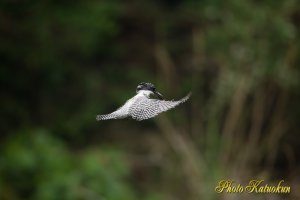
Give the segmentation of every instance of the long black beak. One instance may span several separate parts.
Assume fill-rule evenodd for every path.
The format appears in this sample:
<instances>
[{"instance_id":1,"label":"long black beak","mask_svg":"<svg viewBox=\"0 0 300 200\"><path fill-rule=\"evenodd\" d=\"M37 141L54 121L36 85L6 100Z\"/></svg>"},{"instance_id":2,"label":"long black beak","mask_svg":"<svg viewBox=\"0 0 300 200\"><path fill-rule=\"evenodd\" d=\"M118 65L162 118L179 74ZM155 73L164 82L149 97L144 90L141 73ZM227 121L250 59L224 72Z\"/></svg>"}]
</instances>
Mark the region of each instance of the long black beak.
<instances>
[{"instance_id":1,"label":"long black beak","mask_svg":"<svg viewBox=\"0 0 300 200\"><path fill-rule=\"evenodd\" d=\"M158 93L160 92L154 91L154 93L159 99L163 100L164 99L162 95L163 94Z\"/></svg>"}]
</instances>

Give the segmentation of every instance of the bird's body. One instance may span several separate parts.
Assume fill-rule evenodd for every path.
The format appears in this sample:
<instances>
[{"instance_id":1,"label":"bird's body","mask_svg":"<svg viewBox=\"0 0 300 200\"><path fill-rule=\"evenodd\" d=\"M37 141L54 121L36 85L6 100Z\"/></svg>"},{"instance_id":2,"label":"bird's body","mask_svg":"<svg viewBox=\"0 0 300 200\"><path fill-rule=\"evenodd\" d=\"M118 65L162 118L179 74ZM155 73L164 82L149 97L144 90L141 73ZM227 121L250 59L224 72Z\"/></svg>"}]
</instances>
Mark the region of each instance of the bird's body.
<instances>
[{"instance_id":1,"label":"bird's body","mask_svg":"<svg viewBox=\"0 0 300 200\"><path fill-rule=\"evenodd\" d=\"M140 121L146 119L154 117L162 112L169 110L186 101L187 101L190 96L190 94L180 100L176 101L169 101L157 99L151 99L150 96L151 94L155 94L162 99L162 95L157 92L153 84L149 83L140 83L137 88L137 94L126 102L124 105L115 111L109 114L103 115L97 115L97 121L103 120L114 119L120 119L128 117L131 117L136 120Z\"/></svg>"}]
</instances>

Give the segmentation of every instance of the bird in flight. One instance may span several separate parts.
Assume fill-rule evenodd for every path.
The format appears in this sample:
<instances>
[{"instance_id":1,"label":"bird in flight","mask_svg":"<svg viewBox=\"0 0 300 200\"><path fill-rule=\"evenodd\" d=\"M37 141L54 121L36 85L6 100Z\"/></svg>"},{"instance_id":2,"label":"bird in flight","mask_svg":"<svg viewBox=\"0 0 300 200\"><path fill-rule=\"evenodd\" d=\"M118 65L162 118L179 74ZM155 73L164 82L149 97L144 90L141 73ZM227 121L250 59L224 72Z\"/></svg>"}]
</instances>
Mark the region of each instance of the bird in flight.
<instances>
[{"instance_id":1,"label":"bird in flight","mask_svg":"<svg viewBox=\"0 0 300 200\"><path fill-rule=\"evenodd\" d=\"M154 117L159 114L175 107L184 102L188 100L191 95L191 92L186 96L180 100L176 101L171 100L171 101L164 100L162 95L156 90L155 86L151 83L147 83L141 82L137 87L136 92L137 94L133 97L131 99L127 100L125 104L115 111L109 114L97 115L96 120L98 121L102 120L115 119L122 119L127 117L131 117L136 120L139 121L147 119ZM154 99L150 98L150 94L151 95L155 94L159 99Z\"/></svg>"}]
</instances>

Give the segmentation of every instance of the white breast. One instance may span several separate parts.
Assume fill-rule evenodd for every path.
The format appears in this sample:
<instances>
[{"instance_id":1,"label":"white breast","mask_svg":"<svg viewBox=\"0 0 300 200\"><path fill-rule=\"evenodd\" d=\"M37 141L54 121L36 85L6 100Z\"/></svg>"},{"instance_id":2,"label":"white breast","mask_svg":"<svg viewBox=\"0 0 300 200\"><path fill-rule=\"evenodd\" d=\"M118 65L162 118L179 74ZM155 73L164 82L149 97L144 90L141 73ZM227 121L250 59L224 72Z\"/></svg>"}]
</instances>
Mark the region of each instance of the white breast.
<instances>
[{"instance_id":1,"label":"white breast","mask_svg":"<svg viewBox=\"0 0 300 200\"><path fill-rule=\"evenodd\" d=\"M137 92L139 93L135 96L137 97L142 96L146 96L148 99L152 93L153 95L153 92L148 90L141 90Z\"/></svg>"}]
</instances>

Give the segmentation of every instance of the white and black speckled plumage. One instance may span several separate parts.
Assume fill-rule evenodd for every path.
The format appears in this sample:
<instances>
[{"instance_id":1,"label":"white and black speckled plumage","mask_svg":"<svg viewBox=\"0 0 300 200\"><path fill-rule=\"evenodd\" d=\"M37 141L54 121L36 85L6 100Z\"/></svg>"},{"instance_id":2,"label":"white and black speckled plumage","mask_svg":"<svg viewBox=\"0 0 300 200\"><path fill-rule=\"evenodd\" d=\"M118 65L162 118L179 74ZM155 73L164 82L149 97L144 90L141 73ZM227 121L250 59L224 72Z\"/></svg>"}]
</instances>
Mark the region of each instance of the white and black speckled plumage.
<instances>
[{"instance_id":1,"label":"white and black speckled plumage","mask_svg":"<svg viewBox=\"0 0 300 200\"><path fill-rule=\"evenodd\" d=\"M134 119L135 119L139 121L151 118L156 116L161 113L171 109L186 101L187 101L190 96L190 94L188 94L188 95L180 100L176 101L170 101L154 99L150 99L146 97L138 97L131 107L129 109L129 115Z\"/></svg>"},{"instance_id":2,"label":"white and black speckled plumage","mask_svg":"<svg viewBox=\"0 0 300 200\"><path fill-rule=\"evenodd\" d=\"M137 95L130 99L121 107L115 111L109 114L101 115L97 115L96 120L97 118L97 121L103 120L114 119L120 119L128 117L132 117L134 119L139 121L151 118L156 116L161 113L173 108L184 102L188 100L191 95L192 94L189 94L180 100L176 101L169 101L156 99L152 99L150 98L150 94L154 94L153 93L152 91L147 89L145 90L142 88L141 90L137 90ZM156 92L154 87L154 93L155 93Z\"/></svg>"}]
</instances>

